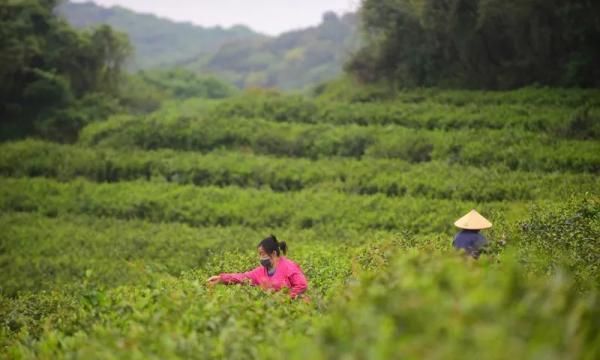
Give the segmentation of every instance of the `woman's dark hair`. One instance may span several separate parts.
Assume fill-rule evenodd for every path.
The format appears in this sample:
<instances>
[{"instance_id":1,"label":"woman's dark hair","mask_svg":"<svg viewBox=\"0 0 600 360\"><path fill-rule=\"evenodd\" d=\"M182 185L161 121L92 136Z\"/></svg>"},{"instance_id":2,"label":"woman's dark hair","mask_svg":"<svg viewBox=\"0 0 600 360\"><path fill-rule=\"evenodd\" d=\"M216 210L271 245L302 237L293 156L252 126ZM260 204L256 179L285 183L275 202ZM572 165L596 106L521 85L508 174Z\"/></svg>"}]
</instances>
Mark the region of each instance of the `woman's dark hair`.
<instances>
[{"instance_id":1,"label":"woman's dark hair","mask_svg":"<svg viewBox=\"0 0 600 360\"><path fill-rule=\"evenodd\" d=\"M279 257L281 251L285 255L287 252L287 245L285 241L279 242L274 235L271 235L261 241L258 245L258 247L262 247L266 253L270 255L275 251Z\"/></svg>"}]
</instances>

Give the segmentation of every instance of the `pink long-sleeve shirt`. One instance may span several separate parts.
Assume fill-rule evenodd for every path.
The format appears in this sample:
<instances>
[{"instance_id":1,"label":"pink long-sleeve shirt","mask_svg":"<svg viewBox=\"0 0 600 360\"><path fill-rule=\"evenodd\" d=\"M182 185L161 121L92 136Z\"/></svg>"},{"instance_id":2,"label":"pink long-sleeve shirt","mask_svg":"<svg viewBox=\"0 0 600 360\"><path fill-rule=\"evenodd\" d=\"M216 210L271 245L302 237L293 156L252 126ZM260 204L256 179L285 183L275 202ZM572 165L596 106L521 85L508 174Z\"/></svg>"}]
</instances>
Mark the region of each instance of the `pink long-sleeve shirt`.
<instances>
[{"instance_id":1,"label":"pink long-sleeve shirt","mask_svg":"<svg viewBox=\"0 0 600 360\"><path fill-rule=\"evenodd\" d=\"M247 272L241 273L223 273L219 275L221 282L225 284L237 284L249 281L251 285L268 289L279 290L284 287L290 288L290 294L293 299L307 290L307 280L300 267L294 262L284 257L280 257L278 264L273 275L269 276L265 267L261 266Z\"/></svg>"}]
</instances>

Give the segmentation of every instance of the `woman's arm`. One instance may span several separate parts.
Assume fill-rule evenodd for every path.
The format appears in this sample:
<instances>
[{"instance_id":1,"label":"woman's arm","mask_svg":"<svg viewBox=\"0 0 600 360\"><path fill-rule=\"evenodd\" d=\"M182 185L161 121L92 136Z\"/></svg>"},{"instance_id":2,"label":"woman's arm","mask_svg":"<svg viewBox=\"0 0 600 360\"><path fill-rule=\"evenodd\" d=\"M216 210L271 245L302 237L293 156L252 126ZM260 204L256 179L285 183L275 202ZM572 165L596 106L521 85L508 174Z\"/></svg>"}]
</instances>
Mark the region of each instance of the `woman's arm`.
<instances>
[{"instance_id":1,"label":"woman's arm","mask_svg":"<svg viewBox=\"0 0 600 360\"><path fill-rule=\"evenodd\" d=\"M290 282L291 288L290 295L293 299L297 297L306 291L308 286L306 278L302 271L298 266L294 266L292 272L288 277Z\"/></svg>"},{"instance_id":2,"label":"woman's arm","mask_svg":"<svg viewBox=\"0 0 600 360\"><path fill-rule=\"evenodd\" d=\"M223 273L218 276L220 283L227 284L236 284L249 282L253 285L258 285L258 272L262 270L262 267L258 267L250 271L242 273Z\"/></svg>"}]
</instances>

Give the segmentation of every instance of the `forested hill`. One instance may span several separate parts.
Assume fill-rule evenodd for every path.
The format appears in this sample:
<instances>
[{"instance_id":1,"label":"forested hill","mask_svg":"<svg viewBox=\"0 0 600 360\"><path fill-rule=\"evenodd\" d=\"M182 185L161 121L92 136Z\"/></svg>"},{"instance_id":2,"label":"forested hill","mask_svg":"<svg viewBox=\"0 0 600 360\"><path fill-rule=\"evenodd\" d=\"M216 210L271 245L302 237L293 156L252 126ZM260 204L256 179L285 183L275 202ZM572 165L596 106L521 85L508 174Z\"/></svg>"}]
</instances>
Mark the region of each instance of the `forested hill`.
<instances>
[{"instance_id":1,"label":"forested hill","mask_svg":"<svg viewBox=\"0 0 600 360\"><path fill-rule=\"evenodd\" d=\"M69 23L78 28L85 28L106 24L128 35L135 51L131 69L146 69L160 67L185 67L200 73L211 73L228 80L240 87L276 87L284 89L298 89L327 80L339 75L351 49L357 48L357 22L355 14L337 15L333 13L324 14L322 23L318 26L286 33L274 38L257 33L243 25L225 29L220 27L206 28L188 23L179 23L147 14L142 14L120 7L105 8L91 3L79 3L65 2L56 9Z\"/></svg>"},{"instance_id":2,"label":"forested hill","mask_svg":"<svg viewBox=\"0 0 600 360\"><path fill-rule=\"evenodd\" d=\"M175 22L148 14L142 14L117 6L109 8L99 6L91 2L85 3L74 3L66 1L56 8L57 12L76 28L86 28L106 24L128 35L135 48L134 68L149 68L161 66L170 66L189 59L209 56L225 43L237 40L256 40L266 37L243 26L238 26L226 29L220 27L206 28L187 23Z\"/></svg>"},{"instance_id":3,"label":"forested hill","mask_svg":"<svg viewBox=\"0 0 600 360\"><path fill-rule=\"evenodd\" d=\"M241 87L275 87L286 90L303 88L329 80L341 74L343 65L348 59L353 49L358 48L358 16L351 13L339 16L332 12L324 14L322 22L318 26L285 33L279 36L266 41L240 42L225 45L206 63L197 62L186 65L193 70L199 70L215 73Z\"/></svg>"}]
</instances>

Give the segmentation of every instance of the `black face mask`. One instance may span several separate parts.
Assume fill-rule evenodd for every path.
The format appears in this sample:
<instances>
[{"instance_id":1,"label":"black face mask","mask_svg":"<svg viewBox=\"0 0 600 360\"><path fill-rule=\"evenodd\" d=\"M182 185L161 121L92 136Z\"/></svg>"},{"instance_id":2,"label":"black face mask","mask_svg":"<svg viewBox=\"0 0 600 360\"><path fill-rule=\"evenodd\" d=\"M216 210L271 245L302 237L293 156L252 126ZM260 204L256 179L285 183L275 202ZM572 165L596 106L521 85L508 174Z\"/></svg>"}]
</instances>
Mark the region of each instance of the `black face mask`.
<instances>
[{"instance_id":1,"label":"black face mask","mask_svg":"<svg viewBox=\"0 0 600 360\"><path fill-rule=\"evenodd\" d=\"M260 261L261 265L268 269L272 267L272 263L270 258L265 258L267 259L260 259Z\"/></svg>"}]
</instances>

